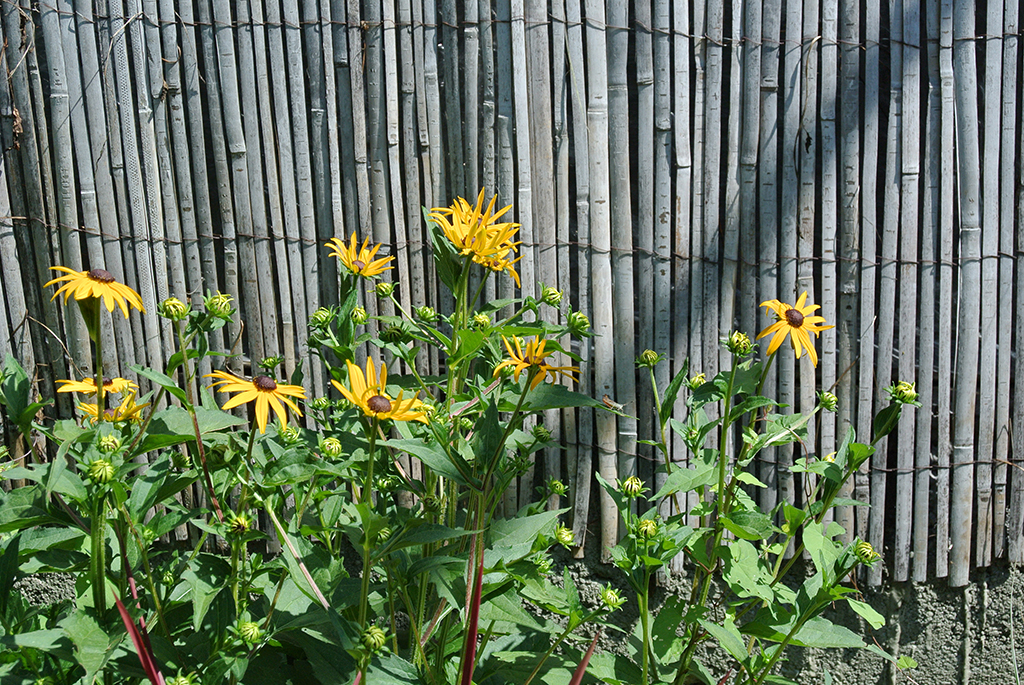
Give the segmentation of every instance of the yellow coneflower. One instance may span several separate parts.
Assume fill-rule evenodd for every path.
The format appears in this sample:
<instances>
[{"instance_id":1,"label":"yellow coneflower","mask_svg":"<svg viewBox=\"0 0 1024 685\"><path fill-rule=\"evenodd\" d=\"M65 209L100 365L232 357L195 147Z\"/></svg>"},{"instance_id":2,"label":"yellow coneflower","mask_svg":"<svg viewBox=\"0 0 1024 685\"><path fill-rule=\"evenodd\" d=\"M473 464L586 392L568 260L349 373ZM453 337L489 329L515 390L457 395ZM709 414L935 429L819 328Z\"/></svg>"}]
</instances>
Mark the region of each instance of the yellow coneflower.
<instances>
[{"instance_id":1,"label":"yellow coneflower","mask_svg":"<svg viewBox=\"0 0 1024 685\"><path fill-rule=\"evenodd\" d=\"M70 380L57 380L56 382L63 385L57 389L57 393L66 393L73 392L90 396L95 395L97 391L95 379L91 378L85 378L80 381ZM138 386L132 380L121 378L104 378L103 383L104 393L115 393L119 394L129 390L137 390Z\"/></svg>"},{"instance_id":2,"label":"yellow coneflower","mask_svg":"<svg viewBox=\"0 0 1024 685\"><path fill-rule=\"evenodd\" d=\"M333 250L329 255L338 258L352 274L367 278L371 278L385 271L394 268L386 265L393 260L394 256L374 260L375 255L383 245L379 243L369 248L369 238L365 239L361 247L357 243L356 233L352 232L350 244L346 244L343 239L334 237L325 244Z\"/></svg>"},{"instance_id":3,"label":"yellow coneflower","mask_svg":"<svg viewBox=\"0 0 1024 685\"><path fill-rule=\"evenodd\" d=\"M429 215L441 228L447 238L462 255L470 255L473 261L494 271L508 271L519 285L519 278L512 266L518 259L510 259L520 243L513 240L519 228L519 223L497 221L511 209L511 204L495 212L494 208L496 197L492 198L485 210L483 204L485 189L480 190L475 206L460 197L449 207L433 208Z\"/></svg>"},{"instance_id":4,"label":"yellow coneflower","mask_svg":"<svg viewBox=\"0 0 1024 685\"><path fill-rule=\"evenodd\" d=\"M255 416L261 434L265 432L270 410L272 408L283 426L287 426L286 404L298 417L303 415L292 397L305 399L305 391L303 386L279 384L267 376L257 375L250 381L223 371L216 371L205 376L218 379L209 386L221 392L232 392L239 393L227 401L222 407L225 411L255 400Z\"/></svg>"},{"instance_id":5,"label":"yellow coneflower","mask_svg":"<svg viewBox=\"0 0 1024 685\"><path fill-rule=\"evenodd\" d=\"M139 294L128 286L117 282L111 273L102 269L96 269L81 272L62 266L52 266L51 270L61 271L67 274L48 281L44 287L63 281L62 286L55 292L51 300L63 293L65 304L72 295L77 302L91 298L101 299L109 312L113 312L115 304L119 307L127 319L129 304L142 312L145 311Z\"/></svg>"},{"instance_id":6,"label":"yellow coneflower","mask_svg":"<svg viewBox=\"0 0 1024 685\"><path fill-rule=\"evenodd\" d=\"M502 337L510 358L503 361L497 365L494 371L494 377L498 376L504 367L514 367L514 376L517 383L521 372L532 367L538 371L530 384L531 391L550 374L552 381L556 380L559 373L572 380L576 380L571 374L580 372L577 367L567 366L557 367L547 363L546 358L551 352L544 351L547 341L539 336L528 342L524 353L518 338L513 339L515 350L507 337Z\"/></svg>"},{"instance_id":7,"label":"yellow coneflower","mask_svg":"<svg viewBox=\"0 0 1024 685\"><path fill-rule=\"evenodd\" d=\"M139 405L135 403L135 393L131 392L124 397L118 406L106 409L103 413L103 420L115 423L142 421L141 411L149 406L149 403ZM92 423L98 423L100 419L98 404L80 403L78 405L81 412L88 417Z\"/></svg>"},{"instance_id":8,"label":"yellow coneflower","mask_svg":"<svg viewBox=\"0 0 1024 685\"><path fill-rule=\"evenodd\" d=\"M798 360L801 356L802 348L806 348L814 366L817 366L818 358L810 337L810 333L817 335L822 331L834 328L834 325L822 325L826 318L819 316L808 316L821 305L805 305L807 295L806 290L800 297L795 305L791 306L778 300L764 301L760 306L765 307L777 317L777 321L760 332L757 339L773 334L767 351L769 355L777 351L788 334Z\"/></svg>"},{"instance_id":9,"label":"yellow coneflower","mask_svg":"<svg viewBox=\"0 0 1024 685\"><path fill-rule=\"evenodd\" d=\"M399 392L397 398L391 398L386 391L387 373L386 365L382 361L379 376L372 359L367 357L365 372L350 361L346 361L349 378L349 388L334 380L330 381L347 400L361 409L366 416L380 420L413 421L428 422L424 403L417 398L403 399L403 393Z\"/></svg>"}]
</instances>

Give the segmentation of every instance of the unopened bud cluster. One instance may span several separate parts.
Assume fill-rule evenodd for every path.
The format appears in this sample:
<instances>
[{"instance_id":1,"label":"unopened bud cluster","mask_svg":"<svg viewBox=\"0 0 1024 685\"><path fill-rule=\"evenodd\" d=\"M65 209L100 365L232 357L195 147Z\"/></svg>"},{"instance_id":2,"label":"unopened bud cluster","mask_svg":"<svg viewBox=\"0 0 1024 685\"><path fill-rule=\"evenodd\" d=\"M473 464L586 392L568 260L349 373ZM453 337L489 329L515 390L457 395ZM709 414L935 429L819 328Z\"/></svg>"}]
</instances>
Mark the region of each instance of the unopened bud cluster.
<instances>
[{"instance_id":1,"label":"unopened bud cluster","mask_svg":"<svg viewBox=\"0 0 1024 685\"><path fill-rule=\"evenodd\" d=\"M535 440L540 443L544 443L548 442L552 439L552 435L549 429L539 423L532 428L531 433Z\"/></svg>"},{"instance_id":2,"label":"unopened bud cluster","mask_svg":"<svg viewBox=\"0 0 1024 685\"><path fill-rule=\"evenodd\" d=\"M365 308L356 306L350 313L350 319L354 324L359 325L365 324L368 319L368 314Z\"/></svg>"},{"instance_id":3,"label":"unopened bud cluster","mask_svg":"<svg viewBox=\"0 0 1024 685\"><path fill-rule=\"evenodd\" d=\"M834 393L827 391L822 391L818 393L820 404L823 410L830 412L836 412L838 405L838 398Z\"/></svg>"},{"instance_id":4,"label":"unopened bud cluster","mask_svg":"<svg viewBox=\"0 0 1024 685\"><path fill-rule=\"evenodd\" d=\"M364 630L360 638L362 644L369 652L375 652L383 648L386 642L386 635L380 627L372 625Z\"/></svg>"},{"instance_id":5,"label":"unopened bud cluster","mask_svg":"<svg viewBox=\"0 0 1024 685\"><path fill-rule=\"evenodd\" d=\"M105 454L111 454L120 450L122 446L122 441L117 435L108 434L108 435L101 436L97 442L97 448L100 453Z\"/></svg>"},{"instance_id":6,"label":"unopened bud cluster","mask_svg":"<svg viewBox=\"0 0 1024 685\"><path fill-rule=\"evenodd\" d=\"M688 386L691 390L695 390L706 382L706 377L704 373L700 373L688 379Z\"/></svg>"},{"instance_id":7,"label":"unopened bud cluster","mask_svg":"<svg viewBox=\"0 0 1024 685\"><path fill-rule=\"evenodd\" d=\"M568 317L568 327L571 334L578 337L581 337L588 334L591 326L590 322L587 316L581 312L571 312Z\"/></svg>"},{"instance_id":8,"label":"unopened bud cluster","mask_svg":"<svg viewBox=\"0 0 1024 685\"><path fill-rule=\"evenodd\" d=\"M222 319L229 319L234 310L232 306L232 296L224 293L208 294L204 301L204 306L207 312L212 316Z\"/></svg>"},{"instance_id":9,"label":"unopened bud cluster","mask_svg":"<svg viewBox=\"0 0 1024 685\"><path fill-rule=\"evenodd\" d=\"M560 306L563 298L563 292L551 286L548 286L543 288L541 295L541 301L548 305L556 308Z\"/></svg>"},{"instance_id":10,"label":"unopened bud cluster","mask_svg":"<svg viewBox=\"0 0 1024 685\"><path fill-rule=\"evenodd\" d=\"M900 381L887 389L889 394L891 401L902 404L912 404L917 402L918 394L915 389L915 383L904 381Z\"/></svg>"},{"instance_id":11,"label":"unopened bud cluster","mask_svg":"<svg viewBox=\"0 0 1024 685\"><path fill-rule=\"evenodd\" d=\"M733 331L727 339L725 343L728 350L733 354L740 357L748 355L753 351L753 345L748 335L740 331Z\"/></svg>"},{"instance_id":12,"label":"unopened bud cluster","mask_svg":"<svg viewBox=\"0 0 1024 685\"><path fill-rule=\"evenodd\" d=\"M658 528L657 522L651 519L642 519L637 525L637 533L639 537L648 539L653 537L657 534Z\"/></svg>"},{"instance_id":13,"label":"unopened bud cluster","mask_svg":"<svg viewBox=\"0 0 1024 685\"><path fill-rule=\"evenodd\" d=\"M658 364L664 357L653 350L647 349L642 352L636 361L637 367L648 368L652 368Z\"/></svg>"},{"instance_id":14,"label":"unopened bud cluster","mask_svg":"<svg viewBox=\"0 0 1024 685\"><path fill-rule=\"evenodd\" d=\"M872 545L866 541L859 541L854 547L854 552L858 560L862 563L869 566L873 564L879 559L881 555L875 551Z\"/></svg>"},{"instance_id":15,"label":"unopened bud cluster","mask_svg":"<svg viewBox=\"0 0 1024 685\"><path fill-rule=\"evenodd\" d=\"M564 547L569 548L574 542L574 533L570 528L560 525L559 525L555 532L555 540Z\"/></svg>"},{"instance_id":16,"label":"unopened bud cluster","mask_svg":"<svg viewBox=\"0 0 1024 685\"><path fill-rule=\"evenodd\" d=\"M320 446L324 456L332 459L336 459L341 457L344 451L341 443L337 438L329 437L323 440Z\"/></svg>"},{"instance_id":17,"label":"unopened bud cluster","mask_svg":"<svg viewBox=\"0 0 1024 685\"><path fill-rule=\"evenodd\" d=\"M433 322L437 317L436 311L431 307L427 305L422 305L424 306L417 307L414 311L415 316L419 319L425 322Z\"/></svg>"},{"instance_id":18,"label":"unopened bud cluster","mask_svg":"<svg viewBox=\"0 0 1024 685\"><path fill-rule=\"evenodd\" d=\"M564 496L567 492L567 487L562 481L552 478L547 481L546 486L548 493L559 496Z\"/></svg>"},{"instance_id":19,"label":"unopened bud cluster","mask_svg":"<svg viewBox=\"0 0 1024 685\"><path fill-rule=\"evenodd\" d=\"M179 321L187 317L189 312L189 307L179 299L174 297L171 297L166 299L159 304L157 309L159 316L172 321Z\"/></svg>"},{"instance_id":20,"label":"unopened bud cluster","mask_svg":"<svg viewBox=\"0 0 1024 685\"><path fill-rule=\"evenodd\" d=\"M633 499L639 496L643 490L643 482L636 476L630 476L620 484L619 489L621 493L629 499Z\"/></svg>"},{"instance_id":21,"label":"unopened bud cluster","mask_svg":"<svg viewBox=\"0 0 1024 685\"><path fill-rule=\"evenodd\" d=\"M90 481L97 485L103 485L110 482L113 478L115 474L115 468L111 462L105 459L97 459L90 463L87 472L87 476Z\"/></svg>"},{"instance_id":22,"label":"unopened bud cluster","mask_svg":"<svg viewBox=\"0 0 1024 685\"><path fill-rule=\"evenodd\" d=\"M249 644L253 644L259 641L262 635L262 631L258 623L250 621L240 622L238 626L238 633L242 640Z\"/></svg>"},{"instance_id":23,"label":"unopened bud cluster","mask_svg":"<svg viewBox=\"0 0 1024 685\"><path fill-rule=\"evenodd\" d=\"M625 598L621 596L619 592L610 586L606 586L601 591L600 597L603 605L609 610L613 611L621 607L626 602Z\"/></svg>"},{"instance_id":24,"label":"unopened bud cluster","mask_svg":"<svg viewBox=\"0 0 1024 685\"><path fill-rule=\"evenodd\" d=\"M381 298L387 298L391 297L394 291L395 286L394 282L380 281L374 287L377 296Z\"/></svg>"}]
</instances>

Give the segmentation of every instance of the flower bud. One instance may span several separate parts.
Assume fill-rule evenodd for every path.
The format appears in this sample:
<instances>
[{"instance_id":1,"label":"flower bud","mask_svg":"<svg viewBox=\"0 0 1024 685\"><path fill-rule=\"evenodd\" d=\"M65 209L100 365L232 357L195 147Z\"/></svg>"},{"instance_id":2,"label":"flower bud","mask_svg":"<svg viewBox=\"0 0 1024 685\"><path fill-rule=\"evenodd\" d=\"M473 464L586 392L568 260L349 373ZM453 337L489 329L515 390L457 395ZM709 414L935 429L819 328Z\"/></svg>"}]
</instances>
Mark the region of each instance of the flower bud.
<instances>
[{"instance_id":1,"label":"flower bud","mask_svg":"<svg viewBox=\"0 0 1024 685\"><path fill-rule=\"evenodd\" d=\"M189 312L189 307L179 299L174 297L170 297L161 302L157 308L158 315L172 321L179 321L187 317Z\"/></svg>"},{"instance_id":2,"label":"flower bud","mask_svg":"<svg viewBox=\"0 0 1024 685\"><path fill-rule=\"evenodd\" d=\"M415 316L419 319L426 322L433 322L437 317L436 311L432 307L425 305L415 308L414 312Z\"/></svg>"},{"instance_id":3,"label":"flower bud","mask_svg":"<svg viewBox=\"0 0 1024 685\"><path fill-rule=\"evenodd\" d=\"M378 297L383 298L387 298L391 297L394 291L395 285L393 282L381 281L375 284L375 291Z\"/></svg>"},{"instance_id":4,"label":"flower bud","mask_svg":"<svg viewBox=\"0 0 1024 685\"><path fill-rule=\"evenodd\" d=\"M312 399L308 402L308 406L312 409L319 411L323 411L327 409L331 406L331 402L329 398L325 397L317 397Z\"/></svg>"},{"instance_id":5,"label":"flower bud","mask_svg":"<svg viewBox=\"0 0 1024 685\"><path fill-rule=\"evenodd\" d=\"M542 575L546 575L550 573L552 569L552 562L546 553L540 552L531 557L531 560L534 564L538 572Z\"/></svg>"},{"instance_id":6,"label":"flower bud","mask_svg":"<svg viewBox=\"0 0 1024 685\"><path fill-rule=\"evenodd\" d=\"M172 572L168 570L162 574L162 583L169 587L173 586L177 584L178 580L177 576Z\"/></svg>"},{"instance_id":7,"label":"flower bud","mask_svg":"<svg viewBox=\"0 0 1024 685\"><path fill-rule=\"evenodd\" d=\"M357 306L352 311L350 314L350 319L354 324L359 325L365 324L368 319L368 315L365 308Z\"/></svg>"},{"instance_id":8,"label":"flower bud","mask_svg":"<svg viewBox=\"0 0 1024 685\"><path fill-rule=\"evenodd\" d=\"M748 335L740 331L733 331L726 341L726 348L733 354L741 357L752 353L753 345Z\"/></svg>"},{"instance_id":9,"label":"flower bud","mask_svg":"<svg viewBox=\"0 0 1024 685\"><path fill-rule=\"evenodd\" d=\"M98 485L109 483L113 478L115 474L115 469L113 465L110 461L103 459L97 459L90 463L87 471L87 475L90 481Z\"/></svg>"},{"instance_id":10,"label":"flower bud","mask_svg":"<svg viewBox=\"0 0 1024 685\"><path fill-rule=\"evenodd\" d=\"M827 391L820 391L818 394L820 404L823 410L830 412L836 412L838 404L838 398L834 393Z\"/></svg>"},{"instance_id":11,"label":"flower bud","mask_svg":"<svg viewBox=\"0 0 1024 685\"><path fill-rule=\"evenodd\" d=\"M249 644L254 644L259 641L262 635L262 631L258 623L250 621L240 622L238 626L238 633L242 640Z\"/></svg>"},{"instance_id":12,"label":"flower bud","mask_svg":"<svg viewBox=\"0 0 1024 685\"><path fill-rule=\"evenodd\" d=\"M550 306L557 308L560 306L563 298L563 293L552 286L543 287L541 294L541 301Z\"/></svg>"},{"instance_id":13,"label":"flower bud","mask_svg":"<svg viewBox=\"0 0 1024 685\"><path fill-rule=\"evenodd\" d=\"M458 427L463 431L469 431L473 429L475 424L473 420L469 417L465 416L461 416L458 420Z\"/></svg>"},{"instance_id":14,"label":"flower bud","mask_svg":"<svg viewBox=\"0 0 1024 685\"><path fill-rule=\"evenodd\" d=\"M658 364L663 358L663 356L652 350L648 349L642 352L636 360L636 366L643 368L652 368Z\"/></svg>"},{"instance_id":15,"label":"flower bud","mask_svg":"<svg viewBox=\"0 0 1024 685\"><path fill-rule=\"evenodd\" d=\"M181 470L186 470L190 468L192 464L191 457L187 451L177 450L170 450L170 456L171 462L174 467Z\"/></svg>"},{"instance_id":16,"label":"flower bud","mask_svg":"<svg viewBox=\"0 0 1024 685\"><path fill-rule=\"evenodd\" d=\"M226 522L230 534L235 535L241 535L250 530L253 523L253 519L244 513L238 513L232 512L227 517Z\"/></svg>"},{"instance_id":17,"label":"flower bud","mask_svg":"<svg viewBox=\"0 0 1024 685\"><path fill-rule=\"evenodd\" d=\"M268 371L273 371L278 366L284 362L284 357L280 356L270 356L262 359L258 364L259 368Z\"/></svg>"},{"instance_id":18,"label":"flower bud","mask_svg":"<svg viewBox=\"0 0 1024 685\"><path fill-rule=\"evenodd\" d=\"M830 452L823 457L824 461L831 463L834 463L835 461L836 456L836 452Z\"/></svg>"},{"instance_id":19,"label":"flower bud","mask_svg":"<svg viewBox=\"0 0 1024 685\"><path fill-rule=\"evenodd\" d=\"M152 543L158 537L156 533L153 529L148 526L142 526L140 530L140 534L143 540L147 545Z\"/></svg>"},{"instance_id":20,"label":"flower bud","mask_svg":"<svg viewBox=\"0 0 1024 685\"><path fill-rule=\"evenodd\" d=\"M405 340L407 333L404 327L400 325L390 325L381 334L381 339L387 342L395 344L401 343Z\"/></svg>"},{"instance_id":21,"label":"flower bud","mask_svg":"<svg viewBox=\"0 0 1024 685\"><path fill-rule=\"evenodd\" d=\"M111 454L120 450L122 443L121 439L117 436L112 434L101 436L97 442L97 448L100 453L105 454Z\"/></svg>"},{"instance_id":22,"label":"flower bud","mask_svg":"<svg viewBox=\"0 0 1024 685\"><path fill-rule=\"evenodd\" d=\"M653 519L642 519L637 525L637 533L640 537L649 539L657 534L658 530L658 525Z\"/></svg>"},{"instance_id":23,"label":"flower bud","mask_svg":"<svg viewBox=\"0 0 1024 685\"><path fill-rule=\"evenodd\" d=\"M337 438L329 437L323 440L320 446L321 450L326 457L333 459L337 459L341 457L344 451L341 443Z\"/></svg>"},{"instance_id":24,"label":"flower bud","mask_svg":"<svg viewBox=\"0 0 1024 685\"><path fill-rule=\"evenodd\" d=\"M333 309L321 307L311 314L308 325L312 329L326 329L333 321L336 315Z\"/></svg>"},{"instance_id":25,"label":"flower bud","mask_svg":"<svg viewBox=\"0 0 1024 685\"><path fill-rule=\"evenodd\" d=\"M881 555L875 551L872 545L866 541L859 541L854 547L854 552L858 560L862 563L869 566L873 564L879 559Z\"/></svg>"},{"instance_id":26,"label":"flower bud","mask_svg":"<svg viewBox=\"0 0 1024 685\"><path fill-rule=\"evenodd\" d=\"M695 390L706 382L706 377L704 373L700 373L690 378L688 382L688 386L691 390Z\"/></svg>"},{"instance_id":27,"label":"flower bud","mask_svg":"<svg viewBox=\"0 0 1024 685\"><path fill-rule=\"evenodd\" d=\"M546 486L548 493L559 496L563 496L567 493L567 488L564 483L557 479L552 478L547 481Z\"/></svg>"},{"instance_id":28,"label":"flower bud","mask_svg":"<svg viewBox=\"0 0 1024 685\"><path fill-rule=\"evenodd\" d=\"M605 586L601 591L600 596L602 604L609 610L613 611L621 607L627 600L621 596L617 590L609 586Z\"/></svg>"},{"instance_id":29,"label":"flower bud","mask_svg":"<svg viewBox=\"0 0 1024 685\"><path fill-rule=\"evenodd\" d=\"M383 527L378 531L377 536L377 542L382 543L386 542L392 535L392 529L388 527Z\"/></svg>"},{"instance_id":30,"label":"flower bud","mask_svg":"<svg viewBox=\"0 0 1024 685\"><path fill-rule=\"evenodd\" d=\"M439 497L429 495L424 497L421 501L422 506L425 513L436 514L440 512L443 508L443 502Z\"/></svg>"},{"instance_id":31,"label":"flower bud","mask_svg":"<svg viewBox=\"0 0 1024 685\"><path fill-rule=\"evenodd\" d=\"M231 306L232 296L228 294L218 292L212 295L208 295L204 300L204 307L209 314L217 318L226 320L230 318L234 311L233 307Z\"/></svg>"},{"instance_id":32,"label":"flower bud","mask_svg":"<svg viewBox=\"0 0 1024 685\"><path fill-rule=\"evenodd\" d=\"M471 319L471 327L476 330L484 330L491 326L491 320L489 316L481 313L476 313Z\"/></svg>"},{"instance_id":33,"label":"flower bud","mask_svg":"<svg viewBox=\"0 0 1024 685\"><path fill-rule=\"evenodd\" d=\"M568 317L568 327L571 334L577 337L581 337L587 334L590 329L590 322L587 316L581 312L571 312Z\"/></svg>"},{"instance_id":34,"label":"flower bud","mask_svg":"<svg viewBox=\"0 0 1024 685\"><path fill-rule=\"evenodd\" d=\"M915 384L905 381L900 381L887 389L890 396L891 401L901 404L911 404L916 402L918 398L918 394L915 389Z\"/></svg>"},{"instance_id":35,"label":"flower bud","mask_svg":"<svg viewBox=\"0 0 1024 685\"><path fill-rule=\"evenodd\" d=\"M534 439L539 443L545 443L550 441L552 437L551 431L541 424L537 424L532 428L531 433ZM511 368L510 366L505 368Z\"/></svg>"},{"instance_id":36,"label":"flower bud","mask_svg":"<svg viewBox=\"0 0 1024 685\"><path fill-rule=\"evenodd\" d=\"M569 548L574 542L574 533L570 528L560 525L556 528L555 535L556 541L564 547Z\"/></svg>"},{"instance_id":37,"label":"flower bud","mask_svg":"<svg viewBox=\"0 0 1024 685\"><path fill-rule=\"evenodd\" d=\"M620 492L628 498L633 499L639 496L643 489L643 482L636 476L630 476L620 484L619 488Z\"/></svg>"},{"instance_id":38,"label":"flower bud","mask_svg":"<svg viewBox=\"0 0 1024 685\"><path fill-rule=\"evenodd\" d=\"M293 446L301 442L301 432L296 426L283 426L278 428L278 435L283 443L288 446Z\"/></svg>"},{"instance_id":39,"label":"flower bud","mask_svg":"<svg viewBox=\"0 0 1024 685\"><path fill-rule=\"evenodd\" d=\"M382 629L375 625L371 625L364 630L360 638L362 645L370 652L375 652L383 648L386 642L386 635Z\"/></svg>"},{"instance_id":40,"label":"flower bud","mask_svg":"<svg viewBox=\"0 0 1024 685\"><path fill-rule=\"evenodd\" d=\"M200 685L200 681L198 677L195 673L191 673L184 675L179 671L178 675L165 681L166 685Z\"/></svg>"}]
</instances>

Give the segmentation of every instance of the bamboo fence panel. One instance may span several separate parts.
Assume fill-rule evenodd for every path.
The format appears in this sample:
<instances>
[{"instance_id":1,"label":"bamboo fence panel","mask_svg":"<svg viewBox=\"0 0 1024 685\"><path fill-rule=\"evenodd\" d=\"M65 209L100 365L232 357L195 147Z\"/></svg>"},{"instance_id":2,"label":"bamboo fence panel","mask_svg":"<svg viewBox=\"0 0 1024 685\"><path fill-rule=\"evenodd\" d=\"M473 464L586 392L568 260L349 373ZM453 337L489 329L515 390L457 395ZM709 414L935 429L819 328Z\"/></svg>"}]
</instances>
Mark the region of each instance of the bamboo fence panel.
<instances>
[{"instance_id":1,"label":"bamboo fence panel","mask_svg":"<svg viewBox=\"0 0 1024 685\"><path fill-rule=\"evenodd\" d=\"M449 309L434 272L422 210L488 189L521 225L521 288L504 277L488 282L486 297L536 296L538 281L566 291L565 306L589 315L597 337L560 341L583 359L578 390L622 403L637 420L586 410L551 412L542 419L568 449L551 451L506 493L503 512L511 516L547 477L568 480L579 557L588 543L606 550L620 534L617 512L593 481L595 467L610 481L637 472L655 490L665 477L640 439L654 438L653 397L632 361L646 347L668 356L654 371L661 387L684 366L710 376L730 362L718 340L736 326L752 335L767 324L757 302L796 299L804 290L835 327L816 341L821 363L795 362L785 344L764 391L801 411L813 409L816 389L835 389L841 411L817 417L804 444L761 455L762 505L801 496L814 480L788 471L795 456L828 454L850 425L868 442L873 414L889 402L884 388L898 380L916 381L920 399L843 494L874 505L836 511L847 540L861 536L883 551L888 567L868 574L870 582L950 576L954 586L1001 557L1023 561L1024 443L1009 431L1011 418L1023 422L1011 352L1024 336L1024 279L1015 267L1024 235L1024 201L1016 197L1024 130L1018 120L1019 6L1009 1L974 4L799 0L611 0L423 0L247 0L91 2L17 0L0 6L5 44L0 92L2 293L9 304L0 351L12 350L31 367L43 396L52 394L53 380L89 372L90 357L80 318L52 301L42 287L53 263L107 269L142 293L148 314L114 322L106 332L108 362L126 374L134 362L158 366L173 350L155 308L161 298L227 291L243 313L212 341L234 371L248 374L261 356L282 353L289 376L301 363L313 396L327 392L323 370L304 346L310 312L335 302L338 264L322 246L327 237L371 237L397 258L393 273L403 302ZM686 464L686 446L671 432L669 460ZM425 355L417 361L422 373L437 373L441 359ZM392 313L363 293L370 313ZM685 389L676 400L675 419L684 416ZM55 411L67 416L71 401L62 395Z\"/></svg>"}]
</instances>

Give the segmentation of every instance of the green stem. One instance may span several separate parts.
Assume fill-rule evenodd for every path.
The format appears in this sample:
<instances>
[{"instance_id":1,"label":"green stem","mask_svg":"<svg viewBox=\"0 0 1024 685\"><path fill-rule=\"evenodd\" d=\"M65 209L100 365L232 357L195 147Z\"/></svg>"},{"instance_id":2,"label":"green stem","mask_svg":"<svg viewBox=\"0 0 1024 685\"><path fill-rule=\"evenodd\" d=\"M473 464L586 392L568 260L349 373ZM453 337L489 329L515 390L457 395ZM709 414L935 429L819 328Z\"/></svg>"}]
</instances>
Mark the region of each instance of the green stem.
<instances>
[{"instance_id":1,"label":"green stem","mask_svg":"<svg viewBox=\"0 0 1024 685\"><path fill-rule=\"evenodd\" d=\"M650 631L650 617L648 607L648 593L650 577L650 572L645 567L644 576L644 584L643 589L638 595L638 601L643 638L642 657L642 674L641 685L646 685L649 683L650 655L651 636Z\"/></svg>"},{"instance_id":2,"label":"green stem","mask_svg":"<svg viewBox=\"0 0 1024 685\"><path fill-rule=\"evenodd\" d=\"M106 493L101 491L95 499L92 514L92 520L90 528L91 544L90 571L94 604L98 613L102 614L106 610L105 579L106 564L105 559L106 501Z\"/></svg>"},{"instance_id":3,"label":"green stem","mask_svg":"<svg viewBox=\"0 0 1024 685\"><path fill-rule=\"evenodd\" d=\"M358 622L362 630L366 628L371 560L370 554L372 545L368 531L364 531L362 548L363 552L359 614ZM360 503L367 505L372 509L372 491L376 440L379 424L379 419L374 417L369 437L369 453L367 470L365 482L360 495Z\"/></svg>"},{"instance_id":4,"label":"green stem","mask_svg":"<svg viewBox=\"0 0 1024 685\"><path fill-rule=\"evenodd\" d=\"M523 685L528 685L537 674L542 666L554 651L567 637L575 628L570 621L568 626L558 637L541 658Z\"/></svg>"}]
</instances>

